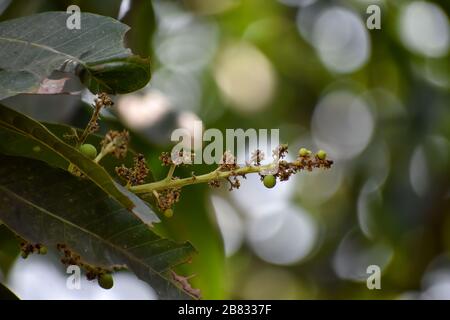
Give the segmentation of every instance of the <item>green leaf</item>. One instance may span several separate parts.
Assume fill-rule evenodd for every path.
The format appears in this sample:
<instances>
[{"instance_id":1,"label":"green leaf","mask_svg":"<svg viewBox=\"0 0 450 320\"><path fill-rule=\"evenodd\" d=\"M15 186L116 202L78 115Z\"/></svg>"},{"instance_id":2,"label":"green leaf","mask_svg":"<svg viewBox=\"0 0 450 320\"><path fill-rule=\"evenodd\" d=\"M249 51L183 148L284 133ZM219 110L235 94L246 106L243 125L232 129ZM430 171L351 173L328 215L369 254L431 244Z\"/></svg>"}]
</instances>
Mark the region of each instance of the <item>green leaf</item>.
<instances>
[{"instance_id":1,"label":"green leaf","mask_svg":"<svg viewBox=\"0 0 450 320\"><path fill-rule=\"evenodd\" d=\"M49 164L55 164L50 161L55 156L62 158L78 167L86 176L112 197L137 216L145 223L159 222L159 218L142 200L114 181L104 168L94 162L85 156L76 149L61 140L40 123L14 110L8 108L0 104L0 131L9 131L10 135L17 134L21 135L35 142L39 148L45 148L46 154L42 160L48 161ZM17 140L13 145L10 140L0 140L1 149L11 150L23 148ZM53 153L50 157L49 152ZM14 154L18 156L23 154Z\"/></svg>"},{"instance_id":2,"label":"green leaf","mask_svg":"<svg viewBox=\"0 0 450 320\"><path fill-rule=\"evenodd\" d=\"M1 283L0 284L0 300L20 300L7 286Z\"/></svg>"},{"instance_id":3,"label":"green leaf","mask_svg":"<svg viewBox=\"0 0 450 320\"><path fill-rule=\"evenodd\" d=\"M208 202L208 187L203 185L195 185L188 188L184 188L180 202L175 207L173 217L165 220L163 224L158 224L157 229L161 228L166 232L167 236L175 240L188 239L199 252L197 256L193 257L192 262L182 266L182 272L186 274L195 274L191 281L194 287L200 288L205 299L225 299L229 298L228 294L226 264L223 243L217 224L213 217L209 214L207 206Z\"/></svg>"},{"instance_id":4,"label":"green leaf","mask_svg":"<svg viewBox=\"0 0 450 320\"><path fill-rule=\"evenodd\" d=\"M55 70L75 73L88 88L95 93L102 91L109 93L128 93L141 88L147 84L150 79L150 65L148 60L132 55L131 51L123 46L123 38L129 27L112 18L84 12L81 12L80 29L69 29L67 25L70 15L65 12L46 12L38 14L6 21L0 23L0 91L0 100L4 98L22 93L38 93L40 88Z\"/></svg>"},{"instance_id":5,"label":"green leaf","mask_svg":"<svg viewBox=\"0 0 450 320\"><path fill-rule=\"evenodd\" d=\"M30 159L0 155L0 219L12 230L31 243L41 243L50 248L63 243L72 251L80 255L83 262L104 268L125 265L141 279L150 284L161 298L191 298L173 280L171 272L172 268L189 260L195 251L189 243L175 243L170 240L162 238L153 232L151 228L129 213L93 183L87 180L81 180L59 169L52 168L40 161Z\"/></svg>"},{"instance_id":6,"label":"green leaf","mask_svg":"<svg viewBox=\"0 0 450 320\"><path fill-rule=\"evenodd\" d=\"M66 159L60 156L49 148L42 144L19 133L0 127L0 153L15 156L19 156L41 160L52 166L67 170L69 163ZM110 175L115 176L115 168L123 164L128 167L133 166L133 159L136 154L133 150L129 149L126 155L122 160L112 156L107 156L101 160L101 165ZM82 134L83 130L63 124L41 122L45 127L56 136L63 141L68 141L63 137L68 134L72 134L75 130L79 136ZM103 137L96 134L90 134L85 142L99 147Z\"/></svg>"},{"instance_id":7,"label":"green leaf","mask_svg":"<svg viewBox=\"0 0 450 320\"><path fill-rule=\"evenodd\" d=\"M203 299L230 299L230 280L227 268L223 242L215 217L211 215L209 193L210 189L207 185L198 184L183 188L180 201L174 207L174 215L170 218L164 218L163 223L154 224L160 234L177 241L189 240L199 253L195 256L189 264L184 264L179 271L186 275L195 275L190 281L193 287L201 290ZM143 139L138 141L140 150L152 150L146 155L150 162L151 169L155 177L164 178L167 174L167 167L163 167L158 159L152 155L161 153L165 149L158 149L151 145ZM191 174L192 168L179 167L175 173L176 176L187 176ZM205 165L195 169L206 172L210 169Z\"/></svg>"},{"instance_id":8,"label":"green leaf","mask_svg":"<svg viewBox=\"0 0 450 320\"><path fill-rule=\"evenodd\" d=\"M0 273L3 277L7 277L8 273L13 265L20 252L19 245L19 241L17 237L0 221Z\"/></svg>"}]
</instances>

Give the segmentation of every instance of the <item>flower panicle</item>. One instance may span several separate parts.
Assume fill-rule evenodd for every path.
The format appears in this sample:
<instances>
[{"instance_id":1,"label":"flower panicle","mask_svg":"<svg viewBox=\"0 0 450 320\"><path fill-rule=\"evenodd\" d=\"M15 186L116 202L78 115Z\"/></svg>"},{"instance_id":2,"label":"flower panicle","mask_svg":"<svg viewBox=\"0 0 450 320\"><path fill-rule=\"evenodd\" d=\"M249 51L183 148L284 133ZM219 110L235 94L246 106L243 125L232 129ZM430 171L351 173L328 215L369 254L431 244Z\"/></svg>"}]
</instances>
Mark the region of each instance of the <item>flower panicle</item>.
<instances>
[{"instance_id":1,"label":"flower panicle","mask_svg":"<svg viewBox=\"0 0 450 320\"><path fill-rule=\"evenodd\" d=\"M287 145L283 144L274 149L272 153L272 162L268 164L263 164L264 154L261 150L255 150L251 155L250 161L243 166L237 165L235 156L229 151L224 152L216 169L208 173L200 175L195 175L193 171L191 176L183 178L173 176L176 167L185 163L172 160L172 156L168 153L162 153L160 157L162 165L170 166L168 175L164 179L146 184L141 184L147 171L141 168L139 160L135 160L135 169L130 169L123 166L116 168L117 174L128 182L129 189L137 194L150 195L155 198L159 209L164 212L166 217L173 216L172 207L180 200L182 187L189 185L200 183L206 183L211 187L215 188L220 187L223 181L228 184L228 190L240 189L242 178L245 179L247 174L258 173L264 185L268 188L273 188L277 181L287 181L292 175L304 170L309 171L316 169L328 169L333 165L333 161L327 158L327 153L321 150L314 154L305 148L300 149L296 158L292 162L286 159L288 151ZM177 154L181 158L187 160L193 155L185 152Z\"/></svg>"},{"instance_id":2,"label":"flower panicle","mask_svg":"<svg viewBox=\"0 0 450 320\"><path fill-rule=\"evenodd\" d=\"M128 168L123 164L120 166L115 168L117 175L121 178L126 181L128 186L133 186L143 184L149 172L149 169L146 163L145 157L141 154L137 154L134 158L134 164L132 168Z\"/></svg>"}]
</instances>

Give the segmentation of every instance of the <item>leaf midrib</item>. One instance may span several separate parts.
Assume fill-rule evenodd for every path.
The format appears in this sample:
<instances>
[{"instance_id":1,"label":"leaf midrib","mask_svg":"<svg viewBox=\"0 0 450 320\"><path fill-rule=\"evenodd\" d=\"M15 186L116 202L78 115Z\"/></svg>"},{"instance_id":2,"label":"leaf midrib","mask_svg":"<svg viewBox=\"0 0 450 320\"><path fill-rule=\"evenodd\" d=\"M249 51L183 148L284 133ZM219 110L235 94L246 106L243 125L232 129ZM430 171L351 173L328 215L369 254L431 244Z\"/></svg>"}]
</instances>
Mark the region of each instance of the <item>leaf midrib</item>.
<instances>
[{"instance_id":1,"label":"leaf midrib","mask_svg":"<svg viewBox=\"0 0 450 320\"><path fill-rule=\"evenodd\" d=\"M62 55L71 59L75 61L83 66L85 70L89 71L88 65L78 58L69 54L59 51L56 50L48 46L39 44L32 42L23 40L6 38L4 37L0 37L0 40L3 40L13 42L17 42L27 44L47 50L53 53ZM96 78L95 78L97 82L101 83L104 87L110 89L108 90L112 90L111 87L106 84L102 79ZM29 70L25 68L26 69L19 69L22 70ZM3 70L7 70L9 69L5 69ZM10 91L12 90L7 90Z\"/></svg>"},{"instance_id":2,"label":"leaf midrib","mask_svg":"<svg viewBox=\"0 0 450 320\"><path fill-rule=\"evenodd\" d=\"M80 60L76 57L66 53L59 51L56 50L46 45L39 44L37 43L24 40L10 38L2 37L0 35L0 40L3 40L13 42L21 43L34 46L51 52L53 53L62 55L72 59L76 61L86 67L86 63L85 65L84 62Z\"/></svg>"}]
</instances>

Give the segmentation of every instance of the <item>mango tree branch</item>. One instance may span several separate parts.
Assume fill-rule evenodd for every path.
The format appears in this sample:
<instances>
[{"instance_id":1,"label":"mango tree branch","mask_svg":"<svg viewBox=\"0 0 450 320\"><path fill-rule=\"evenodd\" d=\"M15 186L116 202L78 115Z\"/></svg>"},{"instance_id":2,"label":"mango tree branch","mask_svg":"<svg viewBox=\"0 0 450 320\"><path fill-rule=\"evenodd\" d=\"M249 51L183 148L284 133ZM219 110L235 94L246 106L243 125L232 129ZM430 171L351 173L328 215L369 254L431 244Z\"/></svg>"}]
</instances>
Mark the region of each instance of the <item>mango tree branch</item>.
<instances>
[{"instance_id":1,"label":"mango tree branch","mask_svg":"<svg viewBox=\"0 0 450 320\"><path fill-rule=\"evenodd\" d=\"M239 168L235 170L229 171L215 171L205 174L181 179L177 179L168 181L166 179L151 183L135 186L130 187L130 191L131 191L137 194L148 193L155 191L173 188L180 188L189 185L202 183L206 183L212 180L219 179L223 179L227 178L231 176L241 176L250 173L260 172L261 170L266 169L267 170L274 165L268 165L266 166L251 166Z\"/></svg>"},{"instance_id":2,"label":"mango tree branch","mask_svg":"<svg viewBox=\"0 0 450 320\"><path fill-rule=\"evenodd\" d=\"M206 174L179 179L173 179L167 180L167 178L159 181L130 187L129 190L137 194L153 193L155 191L165 190L175 188L181 188L188 185L203 183L207 183L214 180L226 179L230 177L245 176L246 174L257 173L263 175L268 174L265 172L275 171L275 176L282 180L288 180L290 175L302 170L306 170L310 171L314 168L328 168L334 163L330 160L322 159L316 156L314 158L309 156L301 157L291 163L283 160L277 163L273 163L266 165L251 165L226 171L216 170Z\"/></svg>"}]
</instances>

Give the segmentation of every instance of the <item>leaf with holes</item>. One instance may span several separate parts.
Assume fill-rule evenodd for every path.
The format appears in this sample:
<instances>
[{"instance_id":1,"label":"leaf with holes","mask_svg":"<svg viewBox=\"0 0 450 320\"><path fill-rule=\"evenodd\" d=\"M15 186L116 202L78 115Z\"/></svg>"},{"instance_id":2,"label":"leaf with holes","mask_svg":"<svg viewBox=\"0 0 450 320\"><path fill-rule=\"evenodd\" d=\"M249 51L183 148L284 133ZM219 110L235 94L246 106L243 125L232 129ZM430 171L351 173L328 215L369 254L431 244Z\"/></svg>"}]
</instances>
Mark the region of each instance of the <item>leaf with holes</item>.
<instances>
[{"instance_id":1,"label":"leaf with holes","mask_svg":"<svg viewBox=\"0 0 450 320\"><path fill-rule=\"evenodd\" d=\"M0 155L0 219L11 229L30 243L41 243L52 249L59 244L64 244L72 251L80 256L83 262L106 269L124 265L153 287L161 298L171 299L192 297L173 279L172 268L188 261L195 250L189 243L178 243L159 237L151 228L129 213L116 201L110 197L91 181L79 179L62 170L50 167L43 162L31 159Z\"/></svg>"},{"instance_id":2,"label":"leaf with holes","mask_svg":"<svg viewBox=\"0 0 450 320\"><path fill-rule=\"evenodd\" d=\"M141 88L147 84L150 79L150 68L149 61L132 54L130 50L123 46L123 37L130 27L112 18L84 12L80 13L80 29L69 29L66 24L70 15L65 12L45 12L36 15L0 22L0 100L21 93L37 93L42 92L42 86L48 83L48 79L54 71L70 72L76 74L87 87L95 93L101 91L109 93L128 93Z\"/></svg>"}]
</instances>

